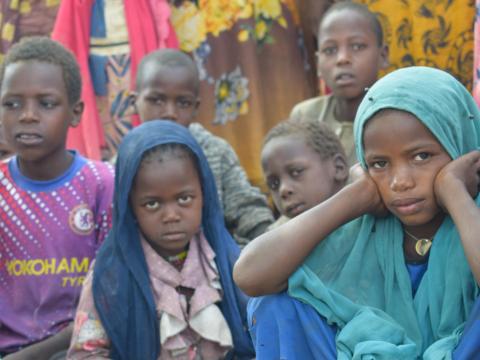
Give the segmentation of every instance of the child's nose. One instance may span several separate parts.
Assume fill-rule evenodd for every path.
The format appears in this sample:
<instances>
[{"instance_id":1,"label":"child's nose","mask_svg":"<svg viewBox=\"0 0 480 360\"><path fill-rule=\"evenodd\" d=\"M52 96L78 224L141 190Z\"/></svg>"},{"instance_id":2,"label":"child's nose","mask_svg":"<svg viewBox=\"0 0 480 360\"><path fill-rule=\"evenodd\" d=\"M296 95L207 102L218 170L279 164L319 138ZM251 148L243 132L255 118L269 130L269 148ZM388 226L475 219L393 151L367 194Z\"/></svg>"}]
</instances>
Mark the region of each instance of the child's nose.
<instances>
[{"instance_id":1,"label":"child's nose","mask_svg":"<svg viewBox=\"0 0 480 360\"><path fill-rule=\"evenodd\" d=\"M393 175L390 186L392 190L396 192L400 192L405 191L412 188L415 184L415 182L411 172L408 168L404 167L405 168L399 169L393 174Z\"/></svg>"},{"instance_id":2,"label":"child's nose","mask_svg":"<svg viewBox=\"0 0 480 360\"><path fill-rule=\"evenodd\" d=\"M288 198L293 192L293 189L291 185L288 181L282 181L279 188L279 192L280 196L284 199Z\"/></svg>"},{"instance_id":3,"label":"child's nose","mask_svg":"<svg viewBox=\"0 0 480 360\"><path fill-rule=\"evenodd\" d=\"M348 48L349 47L339 47L337 51L337 63L341 64L346 63L350 63L351 61L351 54Z\"/></svg>"},{"instance_id":4,"label":"child's nose","mask_svg":"<svg viewBox=\"0 0 480 360\"><path fill-rule=\"evenodd\" d=\"M162 214L162 221L165 223L178 222L180 219L180 215L176 206L174 205L165 205Z\"/></svg>"},{"instance_id":5,"label":"child's nose","mask_svg":"<svg viewBox=\"0 0 480 360\"><path fill-rule=\"evenodd\" d=\"M162 117L169 120L176 121L177 119L177 110L176 106L174 102L169 101L165 104L164 113Z\"/></svg>"},{"instance_id":6,"label":"child's nose","mask_svg":"<svg viewBox=\"0 0 480 360\"><path fill-rule=\"evenodd\" d=\"M26 102L20 115L20 121L28 122L33 121L38 121L38 117L37 108L35 105L30 102Z\"/></svg>"}]
</instances>

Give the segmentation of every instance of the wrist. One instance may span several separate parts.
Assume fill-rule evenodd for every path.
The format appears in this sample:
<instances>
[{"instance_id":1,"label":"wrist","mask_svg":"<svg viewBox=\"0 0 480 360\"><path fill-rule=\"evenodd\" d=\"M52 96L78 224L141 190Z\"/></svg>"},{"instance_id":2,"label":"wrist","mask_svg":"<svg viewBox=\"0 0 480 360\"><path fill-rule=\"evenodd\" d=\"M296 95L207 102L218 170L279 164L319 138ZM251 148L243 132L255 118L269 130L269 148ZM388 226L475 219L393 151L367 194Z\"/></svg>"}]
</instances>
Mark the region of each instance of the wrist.
<instances>
[{"instance_id":1,"label":"wrist","mask_svg":"<svg viewBox=\"0 0 480 360\"><path fill-rule=\"evenodd\" d=\"M471 195L470 195L465 187L459 187L454 190L446 192L442 197L440 205L452 216L457 213L460 214L464 211L466 206L470 203L474 204L475 202Z\"/></svg>"}]
</instances>

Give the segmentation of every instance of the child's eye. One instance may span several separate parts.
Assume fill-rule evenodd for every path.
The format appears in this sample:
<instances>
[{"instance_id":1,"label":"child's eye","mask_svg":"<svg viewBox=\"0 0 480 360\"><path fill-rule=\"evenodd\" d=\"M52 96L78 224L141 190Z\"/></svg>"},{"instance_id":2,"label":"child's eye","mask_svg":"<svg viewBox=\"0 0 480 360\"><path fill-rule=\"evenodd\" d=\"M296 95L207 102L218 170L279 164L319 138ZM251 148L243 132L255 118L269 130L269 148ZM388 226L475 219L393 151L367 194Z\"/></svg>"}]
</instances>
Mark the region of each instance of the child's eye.
<instances>
[{"instance_id":1,"label":"child's eye","mask_svg":"<svg viewBox=\"0 0 480 360\"><path fill-rule=\"evenodd\" d=\"M377 161L375 161L371 162L368 166L370 168L378 169L382 169L382 168L386 167L387 163L387 161L381 160Z\"/></svg>"},{"instance_id":2,"label":"child's eye","mask_svg":"<svg viewBox=\"0 0 480 360\"><path fill-rule=\"evenodd\" d=\"M187 109L192 107L194 102L192 101L194 100L186 99L179 99L177 102L177 106L182 109Z\"/></svg>"},{"instance_id":3,"label":"child's eye","mask_svg":"<svg viewBox=\"0 0 480 360\"><path fill-rule=\"evenodd\" d=\"M419 153L415 155L414 160L419 161L427 160L427 159L431 157L431 154L430 154L426 152L422 152L420 153Z\"/></svg>"},{"instance_id":4,"label":"child's eye","mask_svg":"<svg viewBox=\"0 0 480 360\"><path fill-rule=\"evenodd\" d=\"M295 168L290 171L291 176L295 178L299 176L303 173L304 169L302 168Z\"/></svg>"},{"instance_id":5,"label":"child's eye","mask_svg":"<svg viewBox=\"0 0 480 360\"><path fill-rule=\"evenodd\" d=\"M55 107L58 104L55 101L51 100L42 100L41 103L42 106L47 109L51 109Z\"/></svg>"},{"instance_id":6,"label":"child's eye","mask_svg":"<svg viewBox=\"0 0 480 360\"><path fill-rule=\"evenodd\" d=\"M326 55L332 55L336 53L336 47L332 47L334 46L330 47L326 47L321 50L322 53Z\"/></svg>"},{"instance_id":7,"label":"child's eye","mask_svg":"<svg viewBox=\"0 0 480 360\"><path fill-rule=\"evenodd\" d=\"M280 180L279 182L278 178L274 178L272 179L268 179L267 181L267 185L270 190L274 191L278 190L280 184Z\"/></svg>"},{"instance_id":8,"label":"child's eye","mask_svg":"<svg viewBox=\"0 0 480 360\"><path fill-rule=\"evenodd\" d=\"M21 104L22 103L18 100L5 100L7 101L3 101L2 106L8 109L16 109L20 108Z\"/></svg>"},{"instance_id":9,"label":"child's eye","mask_svg":"<svg viewBox=\"0 0 480 360\"><path fill-rule=\"evenodd\" d=\"M164 100L163 98L157 97L147 97L146 100L151 103L157 105L163 105L165 101Z\"/></svg>"},{"instance_id":10,"label":"child's eye","mask_svg":"<svg viewBox=\"0 0 480 360\"><path fill-rule=\"evenodd\" d=\"M353 44L352 45L352 49L355 51L361 50L367 47L366 46L366 45L362 43L355 43Z\"/></svg>"},{"instance_id":11,"label":"child's eye","mask_svg":"<svg viewBox=\"0 0 480 360\"><path fill-rule=\"evenodd\" d=\"M158 201L148 201L148 202L144 204L145 208L148 210L154 210L158 209L160 205Z\"/></svg>"},{"instance_id":12,"label":"child's eye","mask_svg":"<svg viewBox=\"0 0 480 360\"><path fill-rule=\"evenodd\" d=\"M185 195L178 198L178 203L181 205L186 205L190 204L193 200L193 196L189 195Z\"/></svg>"}]
</instances>

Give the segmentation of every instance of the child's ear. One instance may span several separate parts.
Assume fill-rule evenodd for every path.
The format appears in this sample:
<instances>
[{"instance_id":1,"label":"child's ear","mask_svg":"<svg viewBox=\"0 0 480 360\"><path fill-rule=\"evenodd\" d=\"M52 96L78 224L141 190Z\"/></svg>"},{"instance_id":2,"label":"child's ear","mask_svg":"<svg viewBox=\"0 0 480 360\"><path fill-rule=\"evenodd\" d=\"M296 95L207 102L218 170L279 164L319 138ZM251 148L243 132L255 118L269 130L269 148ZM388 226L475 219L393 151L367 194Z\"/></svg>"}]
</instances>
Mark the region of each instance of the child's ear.
<instances>
[{"instance_id":1,"label":"child's ear","mask_svg":"<svg viewBox=\"0 0 480 360\"><path fill-rule=\"evenodd\" d=\"M128 97L128 101L129 105L133 108L133 114L137 114L138 116L138 111L137 109L136 102L138 98L138 94L136 91L132 91L129 95Z\"/></svg>"},{"instance_id":2,"label":"child's ear","mask_svg":"<svg viewBox=\"0 0 480 360\"><path fill-rule=\"evenodd\" d=\"M390 65L389 60L389 49L388 45L384 45L381 47L380 54L380 58L381 56L380 63L380 68L382 69L386 69Z\"/></svg>"},{"instance_id":3,"label":"child's ear","mask_svg":"<svg viewBox=\"0 0 480 360\"><path fill-rule=\"evenodd\" d=\"M333 162L335 169L335 174L334 178L337 182L341 183L345 183L347 181L349 174L349 170L345 156L342 154L338 153L336 154L335 154L333 158Z\"/></svg>"},{"instance_id":4,"label":"child's ear","mask_svg":"<svg viewBox=\"0 0 480 360\"><path fill-rule=\"evenodd\" d=\"M81 100L80 100L72 106L72 114L73 116L71 121L70 122L70 126L72 127L76 127L79 125L84 109L84 102Z\"/></svg>"}]
</instances>

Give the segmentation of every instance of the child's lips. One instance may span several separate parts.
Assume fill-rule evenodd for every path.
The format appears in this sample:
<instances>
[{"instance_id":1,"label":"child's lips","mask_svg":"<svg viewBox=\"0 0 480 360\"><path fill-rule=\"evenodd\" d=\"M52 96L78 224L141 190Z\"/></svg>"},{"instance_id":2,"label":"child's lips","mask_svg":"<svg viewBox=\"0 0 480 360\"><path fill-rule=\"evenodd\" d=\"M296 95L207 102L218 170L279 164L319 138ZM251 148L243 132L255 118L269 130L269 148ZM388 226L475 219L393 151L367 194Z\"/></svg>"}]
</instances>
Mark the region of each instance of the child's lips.
<instances>
[{"instance_id":1,"label":"child's lips","mask_svg":"<svg viewBox=\"0 0 480 360\"><path fill-rule=\"evenodd\" d=\"M341 73L335 76L335 80L336 84L341 86L353 84L355 80L355 76L353 74L349 73Z\"/></svg>"},{"instance_id":2,"label":"child's lips","mask_svg":"<svg viewBox=\"0 0 480 360\"><path fill-rule=\"evenodd\" d=\"M170 241L174 242L175 241L181 241L185 239L186 234L183 232L170 232L162 235L163 240L167 241L171 242Z\"/></svg>"},{"instance_id":3,"label":"child's lips","mask_svg":"<svg viewBox=\"0 0 480 360\"><path fill-rule=\"evenodd\" d=\"M20 133L15 136L16 141L27 146L36 145L42 142L44 138L40 135L35 133Z\"/></svg>"},{"instance_id":4,"label":"child's lips","mask_svg":"<svg viewBox=\"0 0 480 360\"><path fill-rule=\"evenodd\" d=\"M290 218L292 218L300 214L304 209L304 204L302 203L297 203L299 204L294 204L287 207L285 211L286 215Z\"/></svg>"},{"instance_id":5,"label":"child's lips","mask_svg":"<svg viewBox=\"0 0 480 360\"><path fill-rule=\"evenodd\" d=\"M422 205L424 201L423 199L410 198L412 199L400 199L394 200L391 204L396 210L396 212L400 214L405 216L414 214L421 210Z\"/></svg>"}]
</instances>

